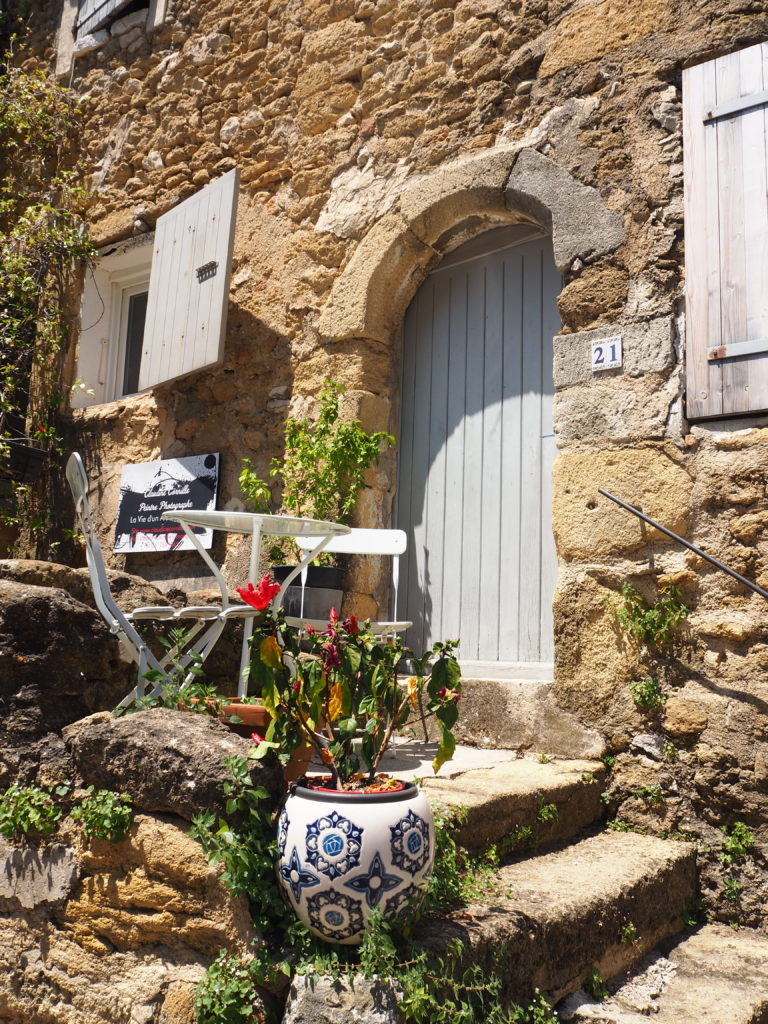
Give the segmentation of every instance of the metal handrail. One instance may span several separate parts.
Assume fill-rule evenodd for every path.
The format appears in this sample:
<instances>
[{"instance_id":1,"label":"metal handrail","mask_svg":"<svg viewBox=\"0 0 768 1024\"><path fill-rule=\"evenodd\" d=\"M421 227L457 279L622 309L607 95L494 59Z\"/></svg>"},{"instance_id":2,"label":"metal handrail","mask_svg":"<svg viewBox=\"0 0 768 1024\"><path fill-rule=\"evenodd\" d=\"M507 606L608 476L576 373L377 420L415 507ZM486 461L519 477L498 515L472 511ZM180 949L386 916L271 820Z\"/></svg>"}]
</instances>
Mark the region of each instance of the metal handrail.
<instances>
[{"instance_id":1,"label":"metal handrail","mask_svg":"<svg viewBox=\"0 0 768 1024\"><path fill-rule=\"evenodd\" d=\"M690 550L711 564L758 594L768 601L768 591L729 567L725 564L646 515L635 507L629 504L602 488L598 488L598 492L661 532Z\"/></svg>"}]
</instances>

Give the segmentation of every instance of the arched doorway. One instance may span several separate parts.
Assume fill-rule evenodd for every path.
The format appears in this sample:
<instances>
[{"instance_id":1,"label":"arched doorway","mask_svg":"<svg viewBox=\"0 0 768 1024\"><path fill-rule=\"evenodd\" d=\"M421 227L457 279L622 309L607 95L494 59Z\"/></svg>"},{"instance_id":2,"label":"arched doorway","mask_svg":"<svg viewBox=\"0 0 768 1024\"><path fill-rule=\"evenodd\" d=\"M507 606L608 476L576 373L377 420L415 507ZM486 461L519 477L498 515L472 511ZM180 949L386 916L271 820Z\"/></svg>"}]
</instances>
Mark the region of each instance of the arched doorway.
<instances>
[{"instance_id":1,"label":"arched doorway","mask_svg":"<svg viewBox=\"0 0 768 1024\"><path fill-rule=\"evenodd\" d=\"M556 560L551 531L551 467L555 452L552 424L552 337L561 328L556 301L562 282L553 258L551 238L530 224L516 224L488 231L451 252L422 284L407 311L404 323L396 521L409 535L409 547L403 566L399 615L414 621L406 641L418 653L439 639L461 637L460 660L546 665L553 659L551 604L556 578Z\"/></svg>"}]
</instances>

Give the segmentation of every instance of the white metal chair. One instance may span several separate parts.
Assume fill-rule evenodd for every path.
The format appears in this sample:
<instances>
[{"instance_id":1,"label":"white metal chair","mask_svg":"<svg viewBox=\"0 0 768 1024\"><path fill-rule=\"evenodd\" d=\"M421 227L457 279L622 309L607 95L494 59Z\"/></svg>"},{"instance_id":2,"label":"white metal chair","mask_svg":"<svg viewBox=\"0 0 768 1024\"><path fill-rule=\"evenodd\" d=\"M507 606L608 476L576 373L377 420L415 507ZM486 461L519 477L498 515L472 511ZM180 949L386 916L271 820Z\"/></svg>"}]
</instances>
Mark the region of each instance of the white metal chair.
<instances>
[{"instance_id":1,"label":"white metal chair","mask_svg":"<svg viewBox=\"0 0 768 1024\"><path fill-rule=\"evenodd\" d=\"M407 545L407 536L403 530L390 529L353 528L349 534L335 537L325 546L325 551L345 554L392 556L392 620L370 622L371 632L380 637L405 631L413 624L409 621L397 621L397 598L399 582L399 556L405 552ZM303 611L307 572L306 567L301 574L301 616L286 616L286 624L296 629L305 629L308 625L321 631L327 627L327 621L303 618ZM304 550L311 550L314 543L312 538L296 537L296 544Z\"/></svg>"},{"instance_id":2,"label":"white metal chair","mask_svg":"<svg viewBox=\"0 0 768 1024\"><path fill-rule=\"evenodd\" d=\"M102 551L95 530L88 500L88 481L81 456L76 452L71 454L66 466L66 476L73 495L77 517L86 547L86 558L97 608L127 654L138 666L138 684L119 704L124 707L144 695L147 682L146 673L152 669L160 675L151 692L156 695L169 677L168 670L172 663L184 669L199 660L204 661L211 652L223 629L227 618L254 616L254 609L229 603L226 591L222 589L222 605L187 606L179 609L168 606L142 606L126 612L119 608L112 595ZM148 620L158 620L176 624L192 622L181 645L170 648L162 658L156 657L133 623ZM206 624L210 623L207 630L200 636ZM184 681L191 682L191 674Z\"/></svg>"}]
</instances>

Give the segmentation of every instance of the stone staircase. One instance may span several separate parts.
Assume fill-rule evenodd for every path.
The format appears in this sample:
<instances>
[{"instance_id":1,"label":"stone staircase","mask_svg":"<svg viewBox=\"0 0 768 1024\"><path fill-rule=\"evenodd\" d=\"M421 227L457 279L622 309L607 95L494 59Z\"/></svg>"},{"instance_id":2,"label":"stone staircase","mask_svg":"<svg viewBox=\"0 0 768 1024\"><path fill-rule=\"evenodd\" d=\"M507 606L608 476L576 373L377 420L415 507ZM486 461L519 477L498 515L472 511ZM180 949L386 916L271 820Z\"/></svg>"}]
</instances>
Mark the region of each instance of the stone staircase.
<instances>
[{"instance_id":1,"label":"stone staircase","mask_svg":"<svg viewBox=\"0 0 768 1024\"><path fill-rule=\"evenodd\" d=\"M422 777L422 785L436 808L448 813L462 809L454 834L460 843L477 852L492 843L512 861L499 868L488 883L487 897L439 921L423 922L417 938L426 948L439 952L452 939L462 940L467 961L495 965L503 978L505 999L525 1005L537 987L558 1005L560 1019L578 1024L637 1024L651 1013L658 1024L768 1024L768 937L751 930L710 924L691 934L685 923L697 894L696 845L605 829L600 798L606 770L601 761L509 756L491 767L471 768L449 779ZM594 969L615 994L603 1003L590 998L580 987Z\"/></svg>"}]
</instances>

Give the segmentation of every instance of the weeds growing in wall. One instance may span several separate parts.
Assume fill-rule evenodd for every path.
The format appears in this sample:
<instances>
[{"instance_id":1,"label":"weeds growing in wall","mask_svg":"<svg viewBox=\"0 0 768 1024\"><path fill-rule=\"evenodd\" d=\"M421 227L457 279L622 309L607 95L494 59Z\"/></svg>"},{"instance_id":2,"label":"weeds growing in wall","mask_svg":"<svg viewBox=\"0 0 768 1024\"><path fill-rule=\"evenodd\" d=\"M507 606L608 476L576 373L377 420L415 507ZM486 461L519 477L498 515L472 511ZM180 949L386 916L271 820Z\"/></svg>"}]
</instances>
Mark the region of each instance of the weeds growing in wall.
<instances>
[{"instance_id":1,"label":"weeds growing in wall","mask_svg":"<svg viewBox=\"0 0 768 1024\"><path fill-rule=\"evenodd\" d=\"M30 472L25 466L31 448L53 458L61 452L59 411L65 401L64 382L71 323L67 315L81 262L94 254L81 216L86 200L77 159L77 135L87 100L78 99L43 67L17 63L12 39L8 50L0 59L0 278L3 282L0 304L0 522L24 527L32 540L42 541L49 527L48 511L36 488L29 485Z\"/></svg>"}]
</instances>

